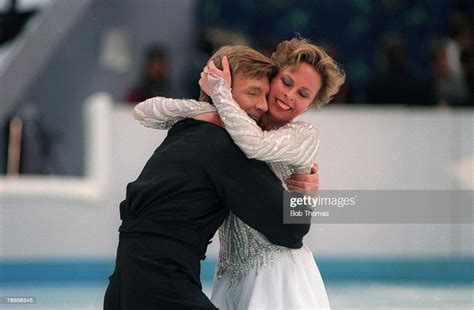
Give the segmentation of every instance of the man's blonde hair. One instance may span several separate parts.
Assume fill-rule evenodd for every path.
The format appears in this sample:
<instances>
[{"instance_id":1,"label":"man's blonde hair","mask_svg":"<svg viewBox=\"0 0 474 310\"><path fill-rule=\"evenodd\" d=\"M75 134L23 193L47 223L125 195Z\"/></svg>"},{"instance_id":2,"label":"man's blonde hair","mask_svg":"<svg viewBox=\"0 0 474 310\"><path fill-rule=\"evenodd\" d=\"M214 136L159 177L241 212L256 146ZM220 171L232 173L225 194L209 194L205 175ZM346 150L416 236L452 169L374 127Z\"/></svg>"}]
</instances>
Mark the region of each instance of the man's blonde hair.
<instances>
[{"instance_id":1,"label":"man's blonde hair","mask_svg":"<svg viewBox=\"0 0 474 310\"><path fill-rule=\"evenodd\" d=\"M323 48L315 45L304 39L298 38L293 38L293 39L281 42L278 46L276 51L272 55L271 59L281 68L295 65L297 66L302 62L308 63L310 65L321 75L322 81L321 87L312 103L319 107L329 102L338 91L341 86L345 81L345 73L337 62L326 53Z\"/></svg>"},{"instance_id":2,"label":"man's blonde hair","mask_svg":"<svg viewBox=\"0 0 474 310\"><path fill-rule=\"evenodd\" d=\"M234 45L232 46L223 46L209 59L214 61L215 65L222 70L222 59L225 55L229 61L232 77L236 74L241 74L249 78L258 78L267 77L270 81L278 70L277 66L267 57L253 49L245 46ZM201 89L199 100L204 101L211 102L211 100Z\"/></svg>"}]
</instances>

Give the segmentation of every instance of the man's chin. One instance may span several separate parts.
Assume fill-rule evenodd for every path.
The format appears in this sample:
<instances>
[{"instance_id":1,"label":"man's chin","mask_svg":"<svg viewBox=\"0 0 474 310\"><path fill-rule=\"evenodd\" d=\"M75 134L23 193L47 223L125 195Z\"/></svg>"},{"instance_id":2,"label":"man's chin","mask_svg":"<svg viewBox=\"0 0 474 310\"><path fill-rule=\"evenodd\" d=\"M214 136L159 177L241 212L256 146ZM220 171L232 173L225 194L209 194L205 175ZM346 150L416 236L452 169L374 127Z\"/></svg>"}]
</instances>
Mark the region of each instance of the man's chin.
<instances>
[{"instance_id":1,"label":"man's chin","mask_svg":"<svg viewBox=\"0 0 474 310\"><path fill-rule=\"evenodd\" d=\"M250 115L248 116L254 120L258 123L260 121L261 117L261 116L256 117L258 116L256 116Z\"/></svg>"}]
</instances>

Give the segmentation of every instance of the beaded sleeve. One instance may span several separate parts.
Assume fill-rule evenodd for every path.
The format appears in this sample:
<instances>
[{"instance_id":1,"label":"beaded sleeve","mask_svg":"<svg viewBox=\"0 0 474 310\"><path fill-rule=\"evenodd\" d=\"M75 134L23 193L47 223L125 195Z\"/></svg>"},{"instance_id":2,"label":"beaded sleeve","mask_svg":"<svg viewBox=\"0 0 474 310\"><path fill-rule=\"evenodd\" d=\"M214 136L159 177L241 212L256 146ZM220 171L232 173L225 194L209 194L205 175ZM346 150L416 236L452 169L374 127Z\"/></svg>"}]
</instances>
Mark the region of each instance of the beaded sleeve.
<instances>
[{"instance_id":1,"label":"beaded sleeve","mask_svg":"<svg viewBox=\"0 0 474 310\"><path fill-rule=\"evenodd\" d=\"M314 126L308 123L300 121L291 122L277 129L269 131L263 131L240 107L234 99L232 95L230 87L228 87L223 79L210 74L208 79L209 91L214 104L224 124L226 129L240 149L249 157L270 163L279 163L294 166L298 173L308 173L317 156L319 145L319 132Z\"/></svg>"},{"instance_id":2,"label":"beaded sleeve","mask_svg":"<svg viewBox=\"0 0 474 310\"><path fill-rule=\"evenodd\" d=\"M177 122L185 118L190 118L203 113L216 112L215 107L207 102L203 102L190 99L176 99L161 97L153 97L142 102L136 105L132 113L134 118L140 122L140 124L146 127L158 129L169 129Z\"/></svg>"}]
</instances>

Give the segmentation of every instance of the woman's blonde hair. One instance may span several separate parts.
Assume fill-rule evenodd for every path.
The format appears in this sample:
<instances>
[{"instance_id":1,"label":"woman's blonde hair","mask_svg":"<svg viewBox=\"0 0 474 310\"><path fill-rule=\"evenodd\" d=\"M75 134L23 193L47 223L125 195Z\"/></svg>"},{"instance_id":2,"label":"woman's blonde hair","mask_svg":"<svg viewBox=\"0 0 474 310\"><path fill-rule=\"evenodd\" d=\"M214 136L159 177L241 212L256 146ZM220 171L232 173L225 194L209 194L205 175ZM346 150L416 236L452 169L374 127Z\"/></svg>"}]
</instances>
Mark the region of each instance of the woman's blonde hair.
<instances>
[{"instance_id":1,"label":"woman's blonde hair","mask_svg":"<svg viewBox=\"0 0 474 310\"><path fill-rule=\"evenodd\" d=\"M312 103L319 107L329 102L338 91L341 86L345 81L345 73L338 63L325 52L324 49L309 42L308 40L299 38L293 38L293 39L281 42L278 46L276 51L272 54L271 59L281 68L295 65L297 66L302 62L308 63L310 65L321 75L322 81L321 87Z\"/></svg>"},{"instance_id":2,"label":"woman's blonde hair","mask_svg":"<svg viewBox=\"0 0 474 310\"><path fill-rule=\"evenodd\" d=\"M226 55L230 66L232 77L238 73L250 78L256 78L267 77L270 81L277 72L278 68L272 61L272 60L252 48L245 46L234 45L232 46L223 46L209 59L214 61L215 65L222 70L222 58ZM204 101L211 102L211 100L201 89L199 100Z\"/></svg>"}]
</instances>

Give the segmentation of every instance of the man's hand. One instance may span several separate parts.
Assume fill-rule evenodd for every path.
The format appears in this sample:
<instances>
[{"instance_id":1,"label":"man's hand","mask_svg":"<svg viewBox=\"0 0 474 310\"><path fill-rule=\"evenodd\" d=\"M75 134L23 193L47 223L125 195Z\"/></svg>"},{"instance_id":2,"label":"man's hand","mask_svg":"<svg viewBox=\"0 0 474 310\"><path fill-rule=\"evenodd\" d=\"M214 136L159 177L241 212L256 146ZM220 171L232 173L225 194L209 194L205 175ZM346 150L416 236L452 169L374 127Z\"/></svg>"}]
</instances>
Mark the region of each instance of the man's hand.
<instances>
[{"instance_id":1,"label":"man's hand","mask_svg":"<svg viewBox=\"0 0 474 310\"><path fill-rule=\"evenodd\" d=\"M204 113L194 116L193 119L210 122L211 123L213 123L221 127L224 127L224 125L217 112L206 112L208 113Z\"/></svg>"},{"instance_id":2,"label":"man's hand","mask_svg":"<svg viewBox=\"0 0 474 310\"><path fill-rule=\"evenodd\" d=\"M293 174L287 181L288 190L297 191L304 194L310 194L316 192L319 188L319 174L318 176L319 164L314 163L311 169L310 174Z\"/></svg>"}]
</instances>

